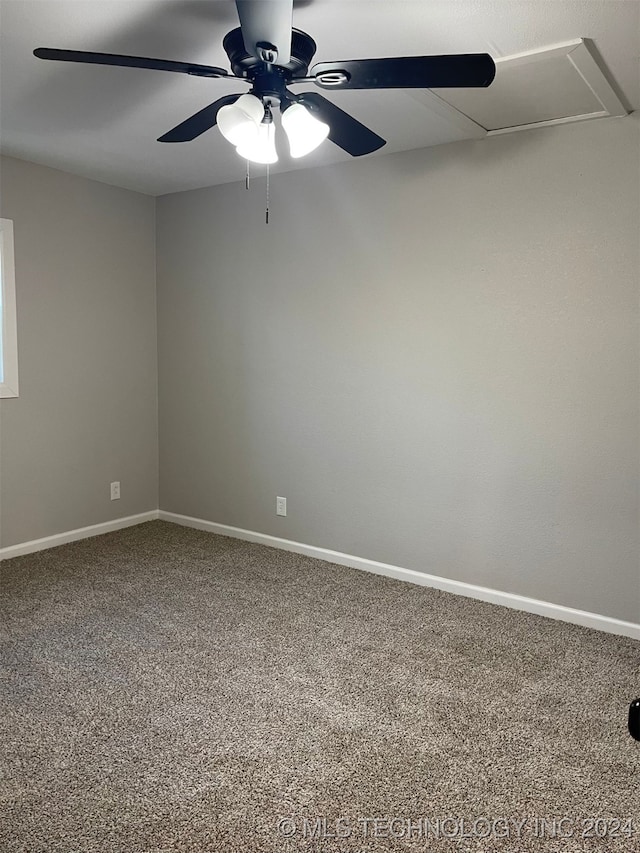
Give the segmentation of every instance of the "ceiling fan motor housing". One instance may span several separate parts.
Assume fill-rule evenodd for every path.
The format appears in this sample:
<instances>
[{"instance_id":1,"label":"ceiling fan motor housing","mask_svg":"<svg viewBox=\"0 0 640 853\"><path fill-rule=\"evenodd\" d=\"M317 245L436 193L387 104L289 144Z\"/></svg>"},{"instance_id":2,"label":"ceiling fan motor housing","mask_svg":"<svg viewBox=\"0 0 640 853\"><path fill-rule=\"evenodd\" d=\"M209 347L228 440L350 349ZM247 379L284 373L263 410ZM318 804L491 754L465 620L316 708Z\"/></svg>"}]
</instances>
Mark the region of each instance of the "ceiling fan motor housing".
<instances>
[{"instance_id":1,"label":"ceiling fan motor housing","mask_svg":"<svg viewBox=\"0 0 640 853\"><path fill-rule=\"evenodd\" d=\"M223 41L223 47L228 56L233 73L237 76L253 80L254 76L264 67L265 63L248 52L245 47L241 28L239 27L227 33ZM318 47L312 37L298 29L292 28L291 55L290 61L285 64L274 66L283 70L287 81L292 79L306 76L310 63Z\"/></svg>"}]
</instances>

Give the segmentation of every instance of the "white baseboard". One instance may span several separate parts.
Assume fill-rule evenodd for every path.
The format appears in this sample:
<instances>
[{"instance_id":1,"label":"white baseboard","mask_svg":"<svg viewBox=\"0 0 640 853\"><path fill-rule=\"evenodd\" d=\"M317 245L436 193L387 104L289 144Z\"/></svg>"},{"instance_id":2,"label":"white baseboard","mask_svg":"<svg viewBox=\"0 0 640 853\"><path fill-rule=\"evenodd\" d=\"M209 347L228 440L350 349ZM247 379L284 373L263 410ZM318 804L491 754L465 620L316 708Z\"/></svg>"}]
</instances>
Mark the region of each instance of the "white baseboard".
<instances>
[{"instance_id":1,"label":"white baseboard","mask_svg":"<svg viewBox=\"0 0 640 853\"><path fill-rule=\"evenodd\" d=\"M159 519L185 526L269 546L407 582L436 589L614 634L640 640L640 625L606 616L514 594L420 572L278 537L161 510L154 510L85 527L11 546L0 548L0 560L24 555L82 539L118 530L152 520Z\"/></svg>"},{"instance_id":2,"label":"white baseboard","mask_svg":"<svg viewBox=\"0 0 640 853\"><path fill-rule=\"evenodd\" d=\"M109 521L26 542L11 546L0 548L0 561L6 559L19 556L54 547L71 542L140 524L147 521L158 519L159 515L158 509L151 511Z\"/></svg>"},{"instance_id":3,"label":"white baseboard","mask_svg":"<svg viewBox=\"0 0 640 853\"><path fill-rule=\"evenodd\" d=\"M313 557L333 563L464 596L487 602L610 633L640 640L640 625L597 614L518 595L424 573L294 541L217 523L160 510L157 516L162 520L230 537L257 543Z\"/></svg>"}]
</instances>

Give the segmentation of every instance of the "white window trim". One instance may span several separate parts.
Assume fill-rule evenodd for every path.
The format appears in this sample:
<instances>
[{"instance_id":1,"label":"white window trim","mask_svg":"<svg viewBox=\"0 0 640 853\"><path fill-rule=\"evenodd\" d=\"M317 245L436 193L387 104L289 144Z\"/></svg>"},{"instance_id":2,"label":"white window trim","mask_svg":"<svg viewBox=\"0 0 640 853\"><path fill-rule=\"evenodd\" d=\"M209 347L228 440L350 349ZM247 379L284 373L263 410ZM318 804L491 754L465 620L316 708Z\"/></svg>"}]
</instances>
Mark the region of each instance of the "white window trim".
<instances>
[{"instance_id":1,"label":"white window trim","mask_svg":"<svg viewBox=\"0 0 640 853\"><path fill-rule=\"evenodd\" d=\"M13 224L12 220L0 219L0 250L2 301L2 351L3 380L0 384L0 398L18 397L18 364L17 341L17 322L14 259Z\"/></svg>"}]
</instances>

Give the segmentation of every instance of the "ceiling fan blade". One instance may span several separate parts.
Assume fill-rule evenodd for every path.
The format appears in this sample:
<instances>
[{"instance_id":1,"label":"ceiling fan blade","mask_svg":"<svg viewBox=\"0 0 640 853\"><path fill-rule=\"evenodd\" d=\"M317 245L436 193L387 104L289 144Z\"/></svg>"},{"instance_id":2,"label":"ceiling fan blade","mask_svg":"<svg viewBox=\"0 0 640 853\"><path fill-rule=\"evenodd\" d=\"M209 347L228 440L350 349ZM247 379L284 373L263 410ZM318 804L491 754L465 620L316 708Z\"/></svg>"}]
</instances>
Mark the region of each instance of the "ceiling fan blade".
<instances>
[{"instance_id":1,"label":"ceiling fan blade","mask_svg":"<svg viewBox=\"0 0 640 853\"><path fill-rule=\"evenodd\" d=\"M82 63L129 67L176 72L203 77L224 77L231 76L226 70L221 68L197 64L114 54L46 48L38 48L33 51L35 56L42 59Z\"/></svg>"},{"instance_id":2,"label":"ceiling fan blade","mask_svg":"<svg viewBox=\"0 0 640 853\"><path fill-rule=\"evenodd\" d=\"M434 56L423 56L339 61L318 63L310 70L310 76L315 78L316 84L326 89L432 88L467 87L488 87L495 77L495 63L488 53Z\"/></svg>"},{"instance_id":3,"label":"ceiling fan blade","mask_svg":"<svg viewBox=\"0 0 640 853\"><path fill-rule=\"evenodd\" d=\"M241 95L235 94L223 97L204 108L162 136L156 141L168 143L183 142L192 140L216 125L218 112L223 106L233 104Z\"/></svg>"},{"instance_id":4,"label":"ceiling fan blade","mask_svg":"<svg viewBox=\"0 0 640 853\"><path fill-rule=\"evenodd\" d=\"M346 112L318 93L309 92L300 94L296 101L302 104L321 120L328 124L330 128L328 138L348 153L355 157L371 153L385 145L386 141Z\"/></svg>"},{"instance_id":5,"label":"ceiling fan blade","mask_svg":"<svg viewBox=\"0 0 640 853\"><path fill-rule=\"evenodd\" d=\"M277 56L273 62L278 65L286 65L291 59L292 20L293 0L236 0L236 4L243 36L244 45L248 53L259 59L265 60L265 55L259 51L259 45L269 45L277 50Z\"/></svg>"}]
</instances>

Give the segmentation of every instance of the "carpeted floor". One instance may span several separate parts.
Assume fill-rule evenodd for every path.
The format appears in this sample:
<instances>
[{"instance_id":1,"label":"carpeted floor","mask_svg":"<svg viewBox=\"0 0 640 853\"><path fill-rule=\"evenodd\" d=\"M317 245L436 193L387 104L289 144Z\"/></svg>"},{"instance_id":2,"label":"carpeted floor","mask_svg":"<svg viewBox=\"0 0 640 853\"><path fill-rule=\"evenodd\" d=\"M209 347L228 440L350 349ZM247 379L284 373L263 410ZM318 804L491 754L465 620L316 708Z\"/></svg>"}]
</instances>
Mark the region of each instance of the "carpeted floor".
<instances>
[{"instance_id":1,"label":"carpeted floor","mask_svg":"<svg viewBox=\"0 0 640 853\"><path fill-rule=\"evenodd\" d=\"M640 851L640 746L626 732L627 706L640 692L640 643L282 552L157 521L5 562L1 568L0 851L32 853L248 853L425 851L543 853Z\"/></svg>"}]
</instances>

